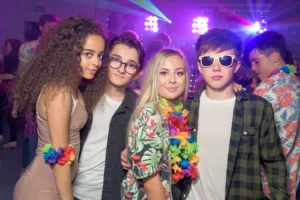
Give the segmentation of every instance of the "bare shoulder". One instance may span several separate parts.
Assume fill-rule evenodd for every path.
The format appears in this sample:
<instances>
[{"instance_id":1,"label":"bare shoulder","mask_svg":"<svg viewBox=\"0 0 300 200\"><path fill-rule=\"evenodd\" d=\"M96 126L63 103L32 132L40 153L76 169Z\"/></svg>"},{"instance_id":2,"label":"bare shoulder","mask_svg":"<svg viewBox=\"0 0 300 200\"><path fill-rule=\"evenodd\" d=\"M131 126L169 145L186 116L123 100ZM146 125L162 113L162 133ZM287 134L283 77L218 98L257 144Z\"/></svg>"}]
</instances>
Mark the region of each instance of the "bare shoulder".
<instances>
[{"instance_id":1,"label":"bare shoulder","mask_svg":"<svg viewBox=\"0 0 300 200\"><path fill-rule=\"evenodd\" d=\"M44 87L41 97L42 96L44 97L47 103L50 103L52 101L67 101L71 99L71 88L69 87L50 86Z\"/></svg>"},{"instance_id":2,"label":"bare shoulder","mask_svg":"<svg viewBox=\"0 0 300 200\"><path fill-rule=\"evenodd\" d=\"M55 110L55 113L60 113L62 112L67 113L71 113L72 104L71 89L67 87L47 86L49 87L44 87L44 88L40 96L40 99L38 105L38 111L42 118L47 119L49 114L51 113L53 112L50 112Z\"/></svg>"}]
</instances>

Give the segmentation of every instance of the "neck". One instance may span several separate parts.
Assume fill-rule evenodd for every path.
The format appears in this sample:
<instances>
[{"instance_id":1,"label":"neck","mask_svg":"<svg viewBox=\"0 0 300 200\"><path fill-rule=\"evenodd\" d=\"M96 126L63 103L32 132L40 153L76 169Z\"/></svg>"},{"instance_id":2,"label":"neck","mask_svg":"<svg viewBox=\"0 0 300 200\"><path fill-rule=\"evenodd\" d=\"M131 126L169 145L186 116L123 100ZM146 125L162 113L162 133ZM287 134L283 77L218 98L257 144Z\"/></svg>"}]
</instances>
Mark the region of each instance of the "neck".
<instances>
[{"instance_id":1,"label":"neck","mask_svg":"<svg viewBox=\"0 0 300 200\"><path fill-rule=\"evenodd\" d=\"M117 87L111 84L112 83L107 83L105 90L106 95L108 96L114 101L122 102L125 96L126 88L127 87Z\"/></svg>"},{"instance_id":2,"label":"neck","mask_svg":"<svg viewBox=\"0 0 300 200\"><path fill-rule=\"evenodd\" d=\"M235 97L233 90L233 84L229 84L227 87L219 89L215 89L210 87L207 85L206 89L206 93L207 97L213 100L225 100L230 99Z\"/></svg>"},{"instance_id":3,"label":"neck","mask_svg":"<svg viewBox=\"0 0 300 200\"><path fill-rule=\"evenodd\" d=\"M178 99L171 100L167 99L170 106L173 107L174 107L176 103L178 100Z\"/></svg>"}]
</instances>

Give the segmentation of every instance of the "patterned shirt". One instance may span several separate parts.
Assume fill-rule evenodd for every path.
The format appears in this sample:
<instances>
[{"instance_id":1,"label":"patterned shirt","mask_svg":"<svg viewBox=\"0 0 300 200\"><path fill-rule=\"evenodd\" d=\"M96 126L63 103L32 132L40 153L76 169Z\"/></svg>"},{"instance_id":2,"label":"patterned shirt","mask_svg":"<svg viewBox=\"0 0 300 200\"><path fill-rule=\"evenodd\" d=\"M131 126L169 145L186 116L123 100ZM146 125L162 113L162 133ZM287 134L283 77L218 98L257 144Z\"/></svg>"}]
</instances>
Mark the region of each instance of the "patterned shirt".
<instances>
[{"instance_id":1,"label":"patterned shirt","mask_svg":"<svg viewBox=\"0 0 300 200\"><path fill-rule=\"evenodd\" d=\"M260 164L262 163L266 168L271 191L270 196L272 200L288 200L289 196L286 190L286 169L285 160L280 143L280 139L276 130L273 110L271 104L261 97L243 91L235 93L236 99L233 116L227 168L225 194L225 199L236 200L264 200L265 198L262 185ZM190 110L189 120L191 127L198 127L198 122L200 101L200 97L204 89L203 87L196 96L188 100L186 107ZM182 195L181 199L186 199L188 195L191 185L185 183L182 187ZM195 136L197 136L197 130L194 129ZM204 172L199 171L200 176Z\"/></svg>"},{"instance_id":2,"label":"patterned shirt","mask_svg":"<svg viewBox=\"0 0 300 200\"><path fill-rule=\"evenodd\" d=\"M286 160L287 170L287 189L290 196L290 200L295 200L297 187L299 183L300 177L300 124L299 126L300 118L300 80L294 75L287 74L283 72L281 72L268 78L261 82L255 90L254 93L255 94L262 97L271 103L273 107L275 118L276 127L278 131L281 141L281 143ZM269 188L267 180L268 179L264 169L262 170L264 189L266 194L269 194Z\"/></svg>"},{"instance_id":3,"label":"patterned shirt","mask_svg":"<svg viewBox=\"0 0 300 200\"><path fill-rule=\"evenodd\" d=\"M20 48L19 51L19 60L23 62L24 63L28 63L29 61L35 53L35 51L39 42L39 38L38 40L36 40L24 43Z\"/></svg>"},{"instance_id":4,"label":"patterned shirt","mask_svg":"<svg viewBox=\"0 0 300 200\"><path fill-rule=\"evenodd\" d=\"M27 42L22 45L19 50L19 60L24 63L27 64L35 53L35 51L39 42L39 40L40 39L28 42ZM34 113L32 111L28 111L26 114L25 133L25 137L26 139L30 137L37 137L37 125L33 118Z\"/></svg>"},{"instance_id":5,"label":"patterned shirt","mask_svg":"<svg viewBox=\"0 0 300 200\"><path fill-rule=\"evenodd\" d=\"M169 148L169 135L167 123L164 119L161 126L160 124L159 116L152 105L148 104L139 111L131 126L131 129L128 136L128 151L129 161L131 165L131 169L129 170L122 183L121 190L121 195L123 200L146 200L147 198L143 184L143 179L147 178L156 173L160 173L161 181L164 188L166 197L168 200L172 200L171 189L171 158Z\"/></svg>"}]
</instances>

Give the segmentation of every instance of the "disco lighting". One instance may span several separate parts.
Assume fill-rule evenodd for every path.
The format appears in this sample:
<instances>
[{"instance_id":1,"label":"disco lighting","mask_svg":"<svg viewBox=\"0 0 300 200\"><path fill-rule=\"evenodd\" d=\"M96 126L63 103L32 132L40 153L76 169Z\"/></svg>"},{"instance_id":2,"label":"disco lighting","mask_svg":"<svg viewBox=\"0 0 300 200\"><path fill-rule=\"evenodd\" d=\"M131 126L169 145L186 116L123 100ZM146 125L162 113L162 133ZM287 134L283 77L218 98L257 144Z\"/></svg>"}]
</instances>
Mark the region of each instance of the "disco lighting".
<instances>
[{"instance_id":1,"label":"disco lighting","mask_svg":"<svg viewBox=\"0 0 300 200\"><path fill-rule=\"evenodd\" d=\"M258 34L262 33L266 31L267 31L267 23L263 18L263 20L255 22L255 24L254 24L250 27L250 31L255 33Z\"/></svg>"},{"instance_id":2,"label":"disco lighting","mask_svg":"<svg viewBox=\"0 0 300 200\"><path fill-rule=\"evenodd\" d=\"M171 20L170 20L154 5L155 4L150 1L152 0L147 0L143 1L139 0L128 0L131 2L141 7L157 16L161 18L160 19L169 23L172 23Z\"/></svg>"},{"instance_id":3,"label":"disco lighting","mask_svg":"<svg viewBox=\"0 0 300 200\"><path fill-rule=\"evenodd\" d=\"M148 18L147 16L145 23L144 21L145 31L149 31L156 32L158 31L158 18L155 16L149 16Z\"/></svg>"},{"instance_id":4,"label":"disco lighting","mask_svg":"<svg viewBox=\"0 0 300 200\"><path fill-rule=\"evenodd\" d=\"M209 28L208 25L208 20L209 22L208 18L204 17L197 17L199 18L194 18L193 20L192 29L192 33L199 34L203 34L207 32Z\"/></svg>"},{"instance_id":5,"label":"disco lighting","mask_svg":"<svg viewBox=\"0 0 300 200\"><path fill-rule=\"evenodd\" d=\"M261 26L258 32L261 33L265 32L266 30L267 32L267 22L263 19L262 21L261 19L260 26Z\"/></svg>"},{"instance_id":6,"label":"disco lighting","mask_svg":"<svg viewBox=\"0 0 300 200\"><path fill-rule=\"evenodd\" d=\"M253 32L258 32L259 31L261 27L259 22L257 21L256 23L252 25L251 30L252 28Z\"/></svg>"}]
</instances>

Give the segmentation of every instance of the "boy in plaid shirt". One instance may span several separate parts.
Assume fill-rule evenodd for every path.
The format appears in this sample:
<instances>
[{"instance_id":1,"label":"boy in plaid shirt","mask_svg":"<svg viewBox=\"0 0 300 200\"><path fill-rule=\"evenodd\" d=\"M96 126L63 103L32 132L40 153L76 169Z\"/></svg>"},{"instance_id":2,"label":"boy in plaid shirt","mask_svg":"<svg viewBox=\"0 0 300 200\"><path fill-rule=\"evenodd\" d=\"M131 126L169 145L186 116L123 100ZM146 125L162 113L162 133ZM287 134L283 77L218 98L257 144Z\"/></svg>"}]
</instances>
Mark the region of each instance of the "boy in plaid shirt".
<instances>
[{"instance_id":1,"label":"boy in plaid shirt","mask_svg":"<svg viewBox=\"0 0 300 200\"><path fill-rule=\"evenodd\" d=\"M199 59L198 67L206 83L205 87L200 89L198 93L186 103L190 111L189 118L190 124L194 129L193 133L196 138L199 145L199 153L200 161L197 167L199 171L200 177L196 180L187 184L183 184L183 188L181 198L191 200L209 200L234 199L238 200L249 199L262 200L266 198L263 191L260 166L261 164L265 167L268 178L270 189L270 198L281 200L290 199L286 189L286 171L285 160L276 128L274 120L274 116L272 105L264 99L244 91L238 92L233 92L233 76L237 71L241 65L240 59L241 55L241 39L234 33L225 29L211 29L197 40L196 47L197 55Z\"/></svg>"}]
</instances>

